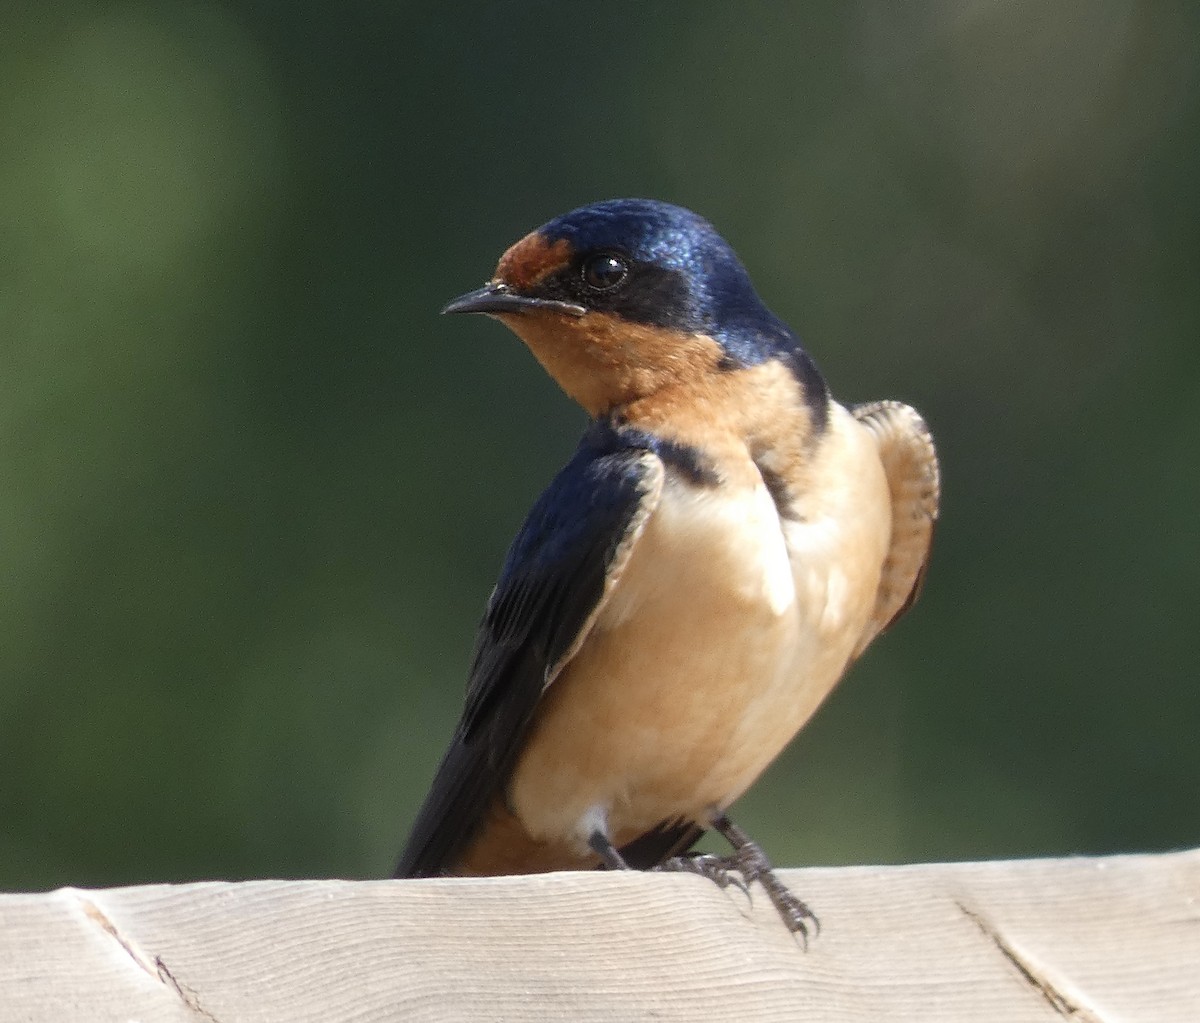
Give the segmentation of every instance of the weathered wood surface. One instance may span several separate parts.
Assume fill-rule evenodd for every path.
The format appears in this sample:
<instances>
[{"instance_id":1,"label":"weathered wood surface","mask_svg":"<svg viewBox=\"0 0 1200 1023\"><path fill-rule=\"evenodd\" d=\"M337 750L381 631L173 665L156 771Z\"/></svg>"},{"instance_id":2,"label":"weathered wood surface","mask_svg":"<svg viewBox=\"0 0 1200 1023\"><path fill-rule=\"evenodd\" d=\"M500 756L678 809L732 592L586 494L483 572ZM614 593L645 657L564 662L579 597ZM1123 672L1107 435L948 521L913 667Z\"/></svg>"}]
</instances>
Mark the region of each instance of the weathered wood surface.
<instances>
[{"instance_id":1,"label":"weathered wood surface","mask_svg":"<svg viewBox=\"0 0 1200 1023\"><path fill-rule=\"evenodd\" d=\"M318 881L215 883L0 896L0 1021L118 1023L284 1021L629 1021L634 1020L851 1021L1132 1023L1200 1022L1200 851L1166 855L901 867L793 870L783 876L819 913L823 929L807 952L785 931L760 889L753 900L687 876L581 873L502 879L358 882Z\"/></svg>"}]
</instances>

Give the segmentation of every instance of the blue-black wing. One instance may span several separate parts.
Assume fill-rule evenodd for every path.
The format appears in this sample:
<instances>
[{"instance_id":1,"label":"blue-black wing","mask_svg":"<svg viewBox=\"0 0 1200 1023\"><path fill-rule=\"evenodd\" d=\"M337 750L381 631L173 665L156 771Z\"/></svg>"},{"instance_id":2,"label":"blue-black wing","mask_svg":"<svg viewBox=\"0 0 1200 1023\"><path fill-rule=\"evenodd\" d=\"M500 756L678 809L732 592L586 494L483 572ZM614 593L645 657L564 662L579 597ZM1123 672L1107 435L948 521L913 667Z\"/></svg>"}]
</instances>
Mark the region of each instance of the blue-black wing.
<instances>
[{"instance_id":1,"label":"blue-black wing","mask_svg":"<svg viewBox=\"0 0 1200 1023\"><path fill-rule=\"evenodd\" d=\"M493 798L507 784L541 694L583 640L661 493L664 470L659 456L607 424L597 423L586 433L573 457L539 498L511 546L478 632L463 714L418 816L396 871L398 877L424 877L450 872L479 826Z\"/></svg>"}]
</instances>

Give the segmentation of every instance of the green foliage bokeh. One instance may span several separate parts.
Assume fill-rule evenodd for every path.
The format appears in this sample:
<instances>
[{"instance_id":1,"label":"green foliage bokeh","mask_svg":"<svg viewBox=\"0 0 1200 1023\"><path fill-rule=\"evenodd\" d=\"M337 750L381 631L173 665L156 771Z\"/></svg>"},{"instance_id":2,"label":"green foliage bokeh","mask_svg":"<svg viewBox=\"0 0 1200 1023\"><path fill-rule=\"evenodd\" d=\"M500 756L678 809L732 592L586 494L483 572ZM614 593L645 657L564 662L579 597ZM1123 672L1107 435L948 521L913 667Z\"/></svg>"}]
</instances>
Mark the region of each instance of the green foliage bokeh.
<instances>
[{"instance_id":1,"label":"green foliage bokeh","mask_svg":"<svg viewBox=\"0 0 1200 1023\"><path fill-rule=\"evenodd\" d=\"M923 601L858 667L805 733L741 803L738 817L781 863L886 861L1165 848L1200 843L1197 654L1200 346L1200 17L1191 3L838 4L271 4L260 2L61 3L0 16L0 886L12 888L222 877L383 875L390 867L457 714L474 628L508 542L533 498L569 454L584 419L498 324L438 320L440 303L482 281L506 245L553 214L596 198L647 194L705 213L738 249L770 306L800 331L840 399L904 398L926 413L943 452L944 516Z\"/></svg>"}]
</instances>

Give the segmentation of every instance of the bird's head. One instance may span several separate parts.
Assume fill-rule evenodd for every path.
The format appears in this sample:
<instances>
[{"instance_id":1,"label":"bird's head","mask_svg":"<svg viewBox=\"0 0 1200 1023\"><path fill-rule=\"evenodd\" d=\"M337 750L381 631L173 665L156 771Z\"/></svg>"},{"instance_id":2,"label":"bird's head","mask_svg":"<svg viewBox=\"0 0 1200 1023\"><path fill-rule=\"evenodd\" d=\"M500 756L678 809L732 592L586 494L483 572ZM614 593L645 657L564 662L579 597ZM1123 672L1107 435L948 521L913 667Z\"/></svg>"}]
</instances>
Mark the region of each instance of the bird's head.
<instances>
[{"instance_id":1,"label":"bird's head","mask_svg":"<svg viewBox=\"0 0 1200 1023\"><path fill-rule=\"evenodd\" d=\"M485 313L501 320L525 342L563 389L594 416L653 394L664 387L758 364L776 356L803 356L794 335L763 305L737 255L708 222L689 210L658 201L622 198L582 207L552 220L517 242L503 255L490 282L448 304L444 313Z\"/></svg>"}]
</instances>

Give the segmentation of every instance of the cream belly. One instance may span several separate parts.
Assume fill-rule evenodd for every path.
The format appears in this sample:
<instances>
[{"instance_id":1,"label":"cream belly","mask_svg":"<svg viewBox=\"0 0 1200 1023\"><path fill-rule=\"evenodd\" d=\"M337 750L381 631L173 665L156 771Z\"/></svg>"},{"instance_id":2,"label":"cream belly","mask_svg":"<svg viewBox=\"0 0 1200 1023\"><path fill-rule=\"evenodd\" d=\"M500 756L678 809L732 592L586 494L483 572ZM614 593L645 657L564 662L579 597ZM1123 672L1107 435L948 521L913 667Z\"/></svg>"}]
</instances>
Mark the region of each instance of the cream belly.
<instances>
[{"instance_id":1,"label":"cream belly","mask_svg":"<svg viewBox=\"0 0 1200 1023\"><path fill-rule=\"evenodd\" d=\"M873 441L838 405L824 447L840 471L829 478L828 493L810 495L799 521L781 521L765 485L703 488L670 477L626 568L581 648L546 692L507 791L509 805L533 838L584 845L590 832L604 826L618 846L665 820L683 817L704 821L713 809L728 807L782 750L842 676L875 602L882 563L890 540L890 502Z\"/></svg>"}]
</instances>

